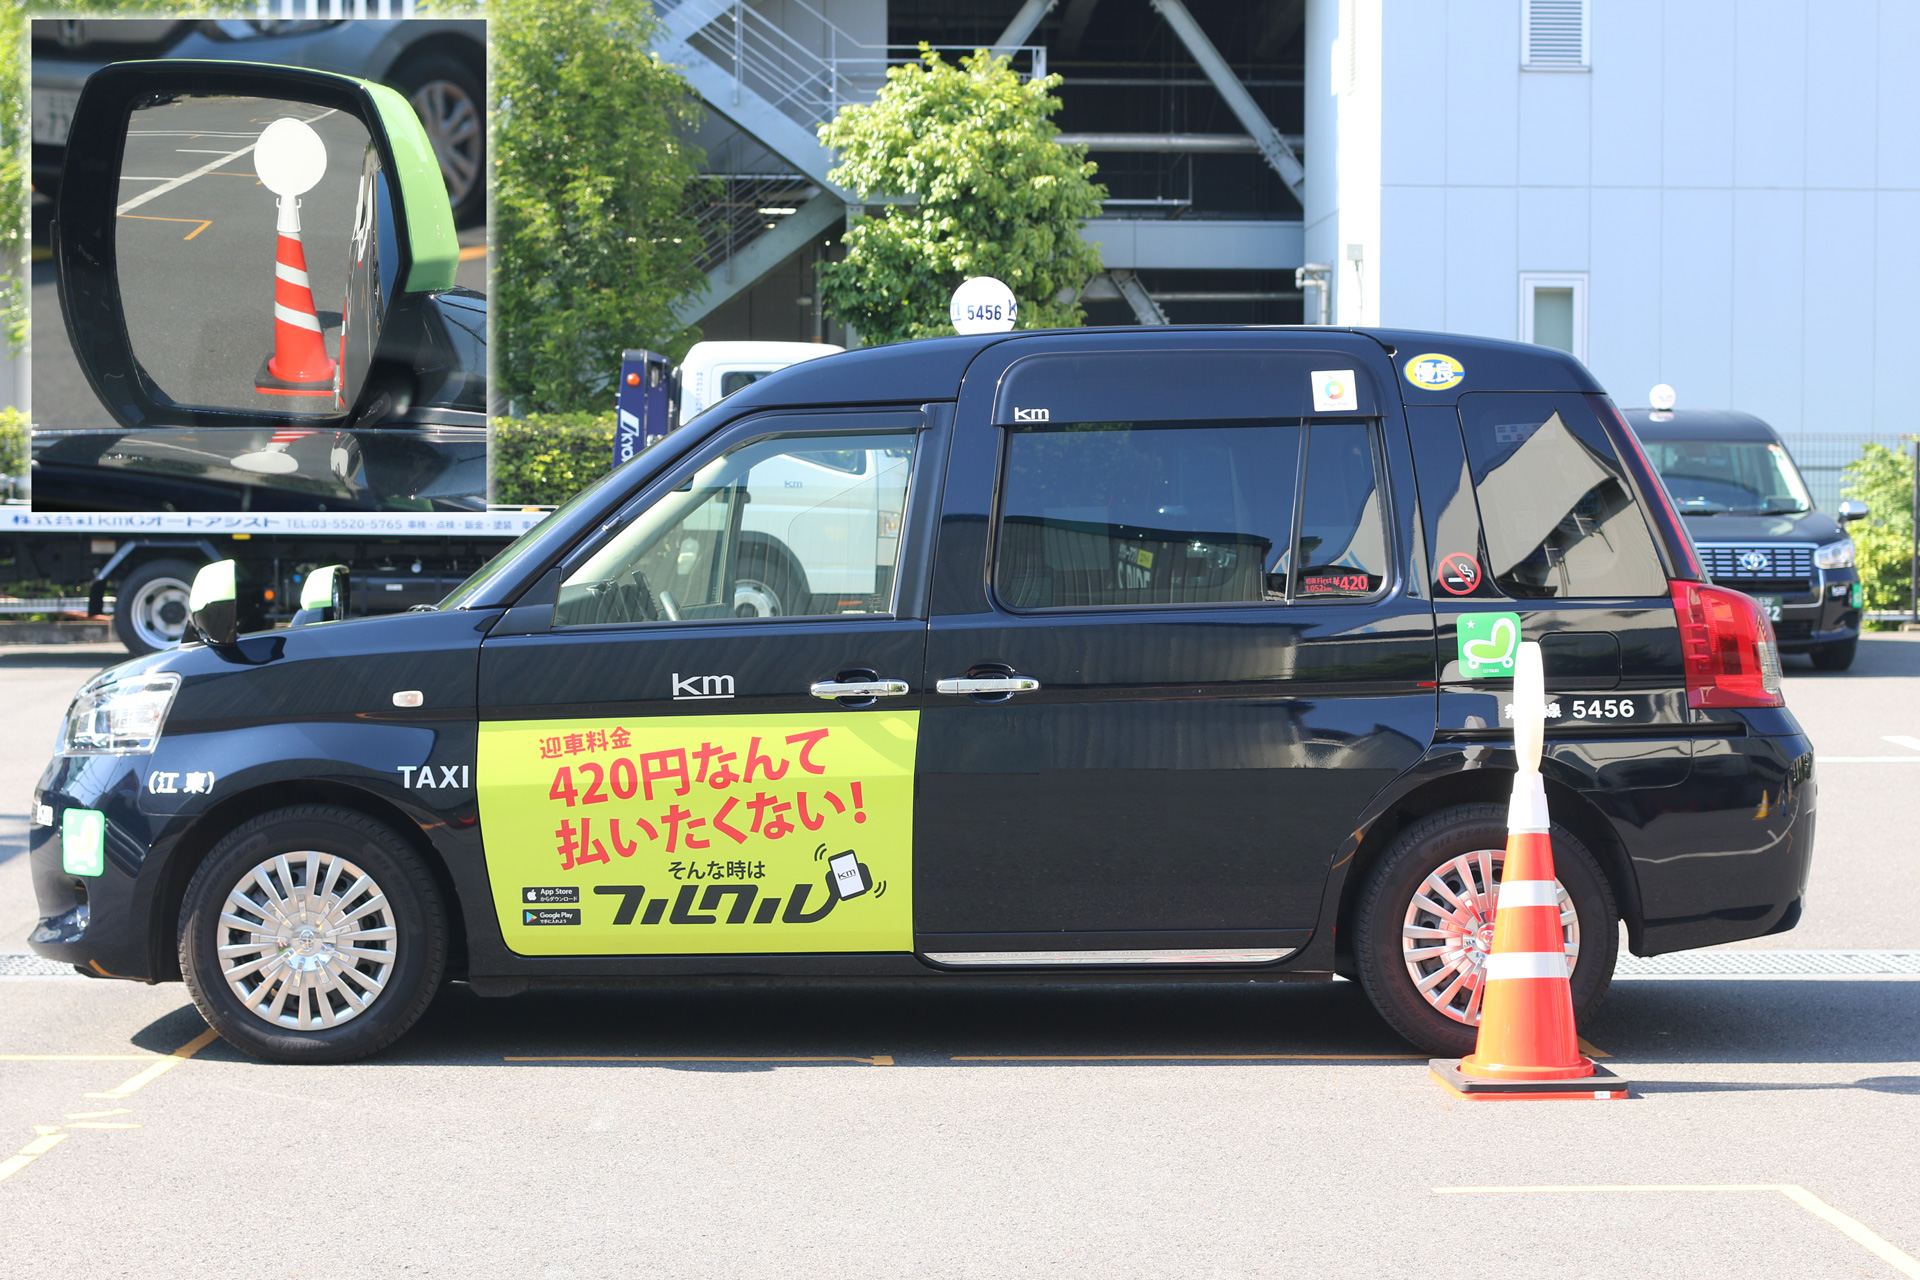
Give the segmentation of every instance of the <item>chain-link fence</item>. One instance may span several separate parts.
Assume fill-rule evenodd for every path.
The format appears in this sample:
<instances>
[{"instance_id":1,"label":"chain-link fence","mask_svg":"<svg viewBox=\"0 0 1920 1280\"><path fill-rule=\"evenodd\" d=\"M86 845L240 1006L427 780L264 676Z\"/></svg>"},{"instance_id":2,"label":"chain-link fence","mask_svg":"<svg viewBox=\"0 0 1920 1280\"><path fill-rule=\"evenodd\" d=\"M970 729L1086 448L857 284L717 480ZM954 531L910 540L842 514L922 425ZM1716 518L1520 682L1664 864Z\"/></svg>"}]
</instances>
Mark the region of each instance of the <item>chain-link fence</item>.
<instances>
[{"instance_id":1,"label":"chain-link fence","mask_svg":"<svg viewBox=\"0 0 1920 1280\"><path fill-rule=\"evenodd\" d=\"M1882 444L1897 453L1912 454L1913 435L1871 434L1783 433L1782 438L1805 479L1817 508L1832 514L1837 508L1845 482L1844 467L1860 457L1864 446L1869 443Z\"/></svg>"}]
</instances>

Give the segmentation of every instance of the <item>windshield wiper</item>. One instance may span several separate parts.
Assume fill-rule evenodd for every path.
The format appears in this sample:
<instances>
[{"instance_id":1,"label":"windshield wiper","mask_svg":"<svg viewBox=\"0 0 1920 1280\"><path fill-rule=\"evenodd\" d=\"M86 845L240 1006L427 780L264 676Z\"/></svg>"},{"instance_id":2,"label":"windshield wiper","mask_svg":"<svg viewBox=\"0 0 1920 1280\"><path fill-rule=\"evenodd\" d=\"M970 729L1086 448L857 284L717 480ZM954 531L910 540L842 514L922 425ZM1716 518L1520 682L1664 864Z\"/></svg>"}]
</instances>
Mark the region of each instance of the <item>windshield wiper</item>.
<instances>
[{"instance_id":1,"label":"windshield wiper","mask_svg":"<svg viewBox=\"0 0 1920 1280\"><path fill-rule=\"evenodd\" d=\"M1703 499L1691 499L1682 501L1679 505L1682 514L1723 514L1728 513L1732 510L1728 506Z\"/></svg>"}]
</instances>

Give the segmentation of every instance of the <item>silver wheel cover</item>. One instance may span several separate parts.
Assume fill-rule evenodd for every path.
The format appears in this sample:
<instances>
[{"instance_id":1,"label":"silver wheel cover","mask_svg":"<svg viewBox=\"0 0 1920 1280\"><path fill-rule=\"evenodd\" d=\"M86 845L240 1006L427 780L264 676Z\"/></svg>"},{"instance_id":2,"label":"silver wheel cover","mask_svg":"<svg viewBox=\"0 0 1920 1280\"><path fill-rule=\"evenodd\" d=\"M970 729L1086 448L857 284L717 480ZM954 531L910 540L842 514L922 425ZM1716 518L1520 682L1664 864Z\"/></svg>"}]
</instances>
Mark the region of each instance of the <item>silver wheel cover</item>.
<instances>
[{"instance_id":1,"label":"silver wheel cover","mask_svg":"<svg viewBox=\"0 0 1920 1280\"><path fill-rule=\"evenodd\" d=\"M1478 1026L1486 960L1491 938L1505 849L1483 849L1458 856L1437 867L1414 893L1403 918L1402 958L1418 992L1433 1008L1455 1021ZM1577 962L1580 939L1578 916L1563 884L1555 880L1569 974Z\"/></svg>"},{"instance_id":2,"label":"silver wheel cover","mask_svg":"<svg viewBox=\"0 0 1920 1280\"><path fill-rule=\"evenodd\" d=\"M307 851L279 855L262 862L239 879L222 905L217 953L222 975L231 993L258 1018L279 1027L307 1031L327 1030L355 1018L380 997L392 975L398 951L391 909L375 879L347 860L331 853Z\"/></svg>"},{"instance_id":3,"label":"silver wheel cover","mask_svg":"<svg viewBox=\"0 0 1920 1280\"><path fill-rule=\"evenodd\" d=\"M780 616L782 612L779 596L768 585L754 580L742 579L735 582L734 611L736 617L767 617Z\"/></svg>"},{"instance_id":4,"label":"silver wheel cover","mask_svg":"<svg viewBox=\"0 0 1920 1280\"><path fill-rule=\"evenodd\" d=\"M409 99L422 121L447 185L450 203L457 205L467 197L479 175L483 124L476 104L459 83L437 78L415 89Z\"/></svg>"},{"instance_id":5,"label":"silver wheel cover","mask_svg":"<svg viewBox=\"0 0 1920 1280\"><path fill-rule=\"evenodd\" d=\"M190 610L190 584L174 578L156 578L144 584L132 598L116 601L116 610L124 610L135 634L151 649L160 650L176 647L184 635Z\"/></svg>"}]
</instances>

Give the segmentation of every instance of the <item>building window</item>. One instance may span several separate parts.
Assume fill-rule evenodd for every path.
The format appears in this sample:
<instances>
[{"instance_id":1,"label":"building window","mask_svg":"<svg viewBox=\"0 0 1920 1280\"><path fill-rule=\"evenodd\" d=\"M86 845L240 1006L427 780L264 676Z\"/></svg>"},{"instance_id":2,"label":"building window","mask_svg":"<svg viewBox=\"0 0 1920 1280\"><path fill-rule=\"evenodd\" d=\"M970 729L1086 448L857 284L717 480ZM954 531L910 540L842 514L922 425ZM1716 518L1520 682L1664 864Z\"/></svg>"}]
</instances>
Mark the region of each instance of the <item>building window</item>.
<instances>
[{"instance_id":1,"label":"building window","mask_svg":"<svg viewBox=\"0 0 1920 1280\"><path fill-rule=\"evenodd\" d=\"M1584 362L1587 354L1587 275L1583 273L1522 273L1520 297L1520 340L1563 350Z\"/></svg>"},{"instance_id":2,"label":"building window","mask_svg":"<svg viewBox=\"0 0 1920 1280\"><path fill-rule=\"evenodd\" d=\"M1522 0L1522 67L1527 70L1580 71L1589 68L1589 17L1587 0Z\"/></svg>"}]
</instances>

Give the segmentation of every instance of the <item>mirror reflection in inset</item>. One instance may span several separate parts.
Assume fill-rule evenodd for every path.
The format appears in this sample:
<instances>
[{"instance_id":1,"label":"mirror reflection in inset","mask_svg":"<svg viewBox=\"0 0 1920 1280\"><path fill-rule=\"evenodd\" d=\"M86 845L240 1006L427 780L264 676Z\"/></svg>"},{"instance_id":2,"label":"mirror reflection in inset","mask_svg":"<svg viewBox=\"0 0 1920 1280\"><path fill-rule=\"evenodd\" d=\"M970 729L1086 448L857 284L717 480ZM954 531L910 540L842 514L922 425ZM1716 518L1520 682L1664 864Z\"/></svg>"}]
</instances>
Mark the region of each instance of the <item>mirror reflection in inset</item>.
<instances>
[{"instance_id":1,"label":"mirror reflection in inset","mask_svg":"<svg viewBox=\"0 0 1920 1280\"><path fill-rule=\"evenodd\" d=\"M372 350L366 338L346 344L355 354L341 369L343 319L354 260L377 252L378 219L371 216L372 190L382 177L367 129L350 114L300 102L255 97L168 95L164 100L136 106L128 123L116 220L116 258L128 332L134 356L159 391L177 404L214 409L258 410L318 417L337 416L350 405ZM343 320L351 337L376 328L378 312ZM379 293L362 287L363 305Z\"/></svg>"}]
</instances>

